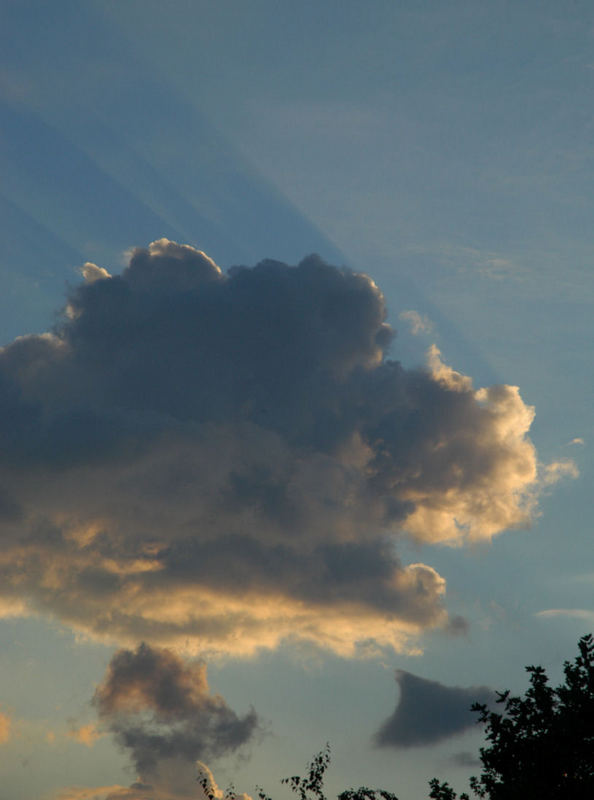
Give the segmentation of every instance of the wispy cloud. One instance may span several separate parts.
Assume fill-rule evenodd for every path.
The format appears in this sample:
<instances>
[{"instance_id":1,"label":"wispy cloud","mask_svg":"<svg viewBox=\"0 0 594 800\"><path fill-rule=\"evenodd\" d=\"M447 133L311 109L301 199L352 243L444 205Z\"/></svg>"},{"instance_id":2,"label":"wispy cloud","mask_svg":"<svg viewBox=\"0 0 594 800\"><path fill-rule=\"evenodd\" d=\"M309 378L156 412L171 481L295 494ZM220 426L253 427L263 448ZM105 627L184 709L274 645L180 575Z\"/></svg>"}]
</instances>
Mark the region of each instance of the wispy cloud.
<instances>
[{"instance_id":1,"label":"wispy cloud","mask_svg":"<svg viewBox=\"0 0 594 800\"><path fill-rule=\"evenodd\" d=\"M429 333L433 330L433 326L427 315L421 314L417 311L413 310L406 310L399 313L399 318L408 322L410 326L413 335L425 334Z\"/></svg>"},{"instance_id":2,"label":"wispy cloud","mask_svg":"<svg viewBox=\"0 0 594 800\"><path fill-rule=\"evenodd\" d=\"M430 245L417 245L408 247L408 252L429 255L448 265L455 273L476 275L483 278L499 281L509 279L523 279L527 273L526 269L515 259L508 255L493 251L480 249L468 246L457 245L446 242Z\"/></svg>"},{"instance_id":3,"label":"wispy cloud","mask_svg":"<svg viewBox=\"0 0 594 800\"><path fill-rule=\"evenodd\" d=\"M589 622L594 622L594 610L588 609L578 609L560 608L558 609L547 609L537 612L535 616L546 618L554 618L558 617L585 620Z\"/></svg>"},{"instance_id":4,"label":"wispy cloud","mask_svg":"<svg viewBox=\"0 0 594 800\"><path fill-rule=\"evenodd\" d=\"M544 466L541 471L541 481L543 486L549 486L553 485L563 478L575 478L579 477L579 471L574 461L570 459L561 459Z\"/></svg>"}]
</instances>

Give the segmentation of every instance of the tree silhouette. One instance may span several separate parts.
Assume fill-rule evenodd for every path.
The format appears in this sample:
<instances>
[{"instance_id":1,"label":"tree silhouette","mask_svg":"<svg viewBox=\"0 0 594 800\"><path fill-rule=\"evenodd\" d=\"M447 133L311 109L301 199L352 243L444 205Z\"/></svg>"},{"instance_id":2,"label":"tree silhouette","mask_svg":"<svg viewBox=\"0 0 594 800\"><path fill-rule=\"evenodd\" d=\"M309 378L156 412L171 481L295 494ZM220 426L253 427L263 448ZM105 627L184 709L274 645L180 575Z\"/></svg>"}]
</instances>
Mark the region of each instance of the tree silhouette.
<instances>
[{"instance_id":1,"label":"tree silhouette","mask_svg":"<svg viewBox=\"0 0 594 800\"><path fill-rule=\"evenodd\" d=\"M479 722L484 724L488 745L480 749L480 758L483 768L481 775L470 779L470 786L478 797L493 800L594 800L594 637L590 634L581 638L578 644L579 654L573 662L564 662L565 682L553 689L544 668L535 666L525 667L530 675L530 686L524 696L511 696L509 691L498 693L497 702L504 707L501 713L491 710L485 704L474 704L472 708L479 714ZM448 784L432 779L430 797L434 800L456 800L457 795ZM468 795L462 793L459 800L468 800Z\"/></svg>"},{"instance_id":2,"label":"tree silhouette","mask_svg":"<svg viewBox=\"0 0 594 800\"><path fill-rule=\"evenodd\" d=\"M483 769L481 775L470 777L470 787L476 796L490 800L594 800L594 636L590 634L580 639L578 645L579 654L574 661L564 663L565 682L553 689L544 668L537 666L525 667L530 676L530 686L523 696L513 696L507 691L497 693L497 703L503 706L501 713L476 702L471 709L478 714L478 723L485 725L485 735L488 745L479 749ZM324 777L330 763L330 748L328 744L311 761L304 776L295 776L281 780L302 800L327 800L324 790ZM399 800L391 791L363 787L342 791L336 800ZM431 800L470 800L468 793L457 794L449 784L434 778L429 782ZM209 800L217 800L203 775L200 782ZM272 800L261 788L257 788L257 800ZM232 788L226 795L227 800L237 798Z\"/></svg>"},{"instance_id":3,"label":"tree silhouette","mask_svg":"<svg viewBox=\"0 0 594 800\"><path fill-rule=\"evenodd\" d=\"M308 765L304 776L294 776L282 779L281 783L289 786L292 792L298 795L300 800L327 800L324 790L324 777L330 763L331 757L330 744L326 743L325 747L314 757ZM345 790L338 795L337 800L398 800L397 796L389 791L372 789L362 786L357 789L352 789ZM203 773L197 778L208 800L218 800L207 773ZM237 800L238 795L232 785L225 793L224 800ZM271 800L270 796L258 785L256 792L257 800Z\"/></svg>"},{"instance_id":4,"label":"tree silhouette","mask_svg":"<svg viewBox=\"0 0 594 800\"><path fill-rule=\"evenodd\" d=\"M330 763L331 757L330 744L326 743L325 747L316 755L308 765L306 773L303 777L297 776L282 779L281 783L288 785L293 792L299 796L299 800L327 800L324 791L324 777ZM345 790L339 794L337 800L399 800L394 794L388 791L372 789L362 786L357 789L351 789ZM257 787L257 797L261 800L272 800L260 787Z\"/></svg>"}]
</instances>

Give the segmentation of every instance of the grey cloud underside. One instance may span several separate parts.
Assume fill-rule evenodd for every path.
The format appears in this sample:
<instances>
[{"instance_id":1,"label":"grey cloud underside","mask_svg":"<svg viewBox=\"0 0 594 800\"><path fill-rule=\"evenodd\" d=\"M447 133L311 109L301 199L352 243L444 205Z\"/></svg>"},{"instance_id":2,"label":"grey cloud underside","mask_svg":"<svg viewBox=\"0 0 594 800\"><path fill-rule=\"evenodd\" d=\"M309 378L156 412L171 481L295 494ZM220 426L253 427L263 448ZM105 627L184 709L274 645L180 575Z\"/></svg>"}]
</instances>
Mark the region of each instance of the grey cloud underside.
<instances>
[{"instance_id":1,"label":"grey cloud underside","mask_svg":"<svg viewBox=\"0 0 594 800\"><path fill-rule=\"evenodd\" d=\"M517 504L523 488L531 482L534 452L522 426L508 434L501 425L527 409L508 387L496 387L488 398L478 399L469 382L447 368L408 370L386 357L392 338L381 292L367 276L329 266L313 255L294 268L272 260L223 272L202 252L162 239L132 253L128 267L116 277L90 264L83 269L87 282L71 290L66 311L52 334L21 337L0 352L0 523L5 555L0 564L4 603L52 613L69 624L126 641L145 639L161 643L190 636L209 643L256 638L264 630L331 641L311 620L317 609L345 611L360 627L337 634L334 641L375 637L370 621L420 628L445 623L442 580L429 566L402 566L394 551L394 537L409 525L417 537L432 540L462 535L470 522L497 513L489 533L526 518ZM501 475L520 475L515 484L500 489ZM273 599L278 616L264 607Z\"/></svg>"},{"instance_id":2,"label":"grey cloud underside","mask_svg":"<svg viewBox=\"0 0 594 800\"><path fill-rule=\"evenodd\" d=\"M467 751L461 751L451 756L450 761L453 765L466 768L467 769L475 769L481 765L480 760L477 755Z\"/></svg>"},{"instance_id":3,"label":"grey cloud underside","mask_svg":"<svg viewBox=\"0 0 594 800\"><path fill-rule=\"evenodd\" d=\"M357 428L357 403L364 402L369 389L359 372L390 338L389 328L382 323L383 305L364 277L340 272L311 258L294 270L270 261L252 269L236 269L225 279L207 263L169 263L166 258L153 258L136 253L124 275L79 287L69 301L76 318L63 323L58 335L68 348L67 356L56 350L54 342L33 339L17 342L6 354L4 403L13 401L13 448L21 454L25 443L33 450L27 457L53 463L57 443L63 458L94 458L121 444L125 434L135 439L172 430L185 433L193 424L249 422L279 433L292 444L323 452L333 452ZM27 387L37 396L25 407L10 374L11 362L17 368L25 363L41 370ZM346 387L353 396L350 403L345 395ZM31 431L27 442L25 426Z\"/></svg>"},{"instance_id":4,"label":"grey cloud underside","mask_svg":"<svg viewBox=\"0 0 594 800\"><path fill-rule=\"evenodd\" d=\"M489 704L495 699L493 690L483 686L464 688L446 686L438 682L425 679L402 670L397 670L396 677L400 698L394 713L384 722L374 737L374 741L377 746L402 748L435 744L447 738L464 732L476 723L477 715L470 711L474 702Z\"/></svg>"},{"instance_id":5,"label":"grey cloud underside","mask_svg":"<svg viewBox=\"0 0 594 800\"><path fill-rule=\"evenodd\" d=\"M119 650L112 658L103 682L98 686L93 699L102 727L114 735L117 742L131 758L140 780L148 789L164 779L172 786L177 783L182 791L190 788L192 797L196 795L196 759L215 758L234 752L250 741L258 729L259 720L253 709L241 718L229 707L221 696L210 694L206 678L206 668L204 663L183 661L171 651L142 644L135 651ZM173 765L176 775L167 775Z\"/></svg>"}]
</instances>

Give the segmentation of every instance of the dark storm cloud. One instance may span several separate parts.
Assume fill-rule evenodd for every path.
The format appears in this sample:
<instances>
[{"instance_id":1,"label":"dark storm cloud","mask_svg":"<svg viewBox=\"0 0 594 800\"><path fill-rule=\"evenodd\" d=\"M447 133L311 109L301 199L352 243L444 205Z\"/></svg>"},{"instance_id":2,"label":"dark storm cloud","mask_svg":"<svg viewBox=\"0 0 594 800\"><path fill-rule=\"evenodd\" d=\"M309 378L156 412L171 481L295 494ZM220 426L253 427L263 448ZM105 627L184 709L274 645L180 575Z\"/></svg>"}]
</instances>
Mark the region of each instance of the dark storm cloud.
<instances>
[{"instance_id":1,"label":"dark storm cloud","mask_svg":"<svg viewBox=\"0 0 594 800\"><path fill-rule=\"evenodd\" d=\"M197 759L217 757L234 752L252 738L258 727L258 718L253 709L242 718L229 708L222 697L210 694L206 676L206 666L202 663L184 662L172 652L142 644L135 651L120 650L112 658L104 680L97 689L93 700L103 727L111 732L120 746L128 752L142 781L151 784L163 774L164 767L172 763L189 770L195 787L195 763Z\"/></svg>"},{"instance_id":2,"label":"dark storm cloud","mask_svg":"<svg viewBox=\"0 0 594 800\"><path fill-rule=\"evenodd\" d=\"M400 563L394 548L396 537L406 532L419 541L460 541L489 537L506 528L528 524L535 499L536 454L527 434L533 415L513 386L474 390L470 380L445 365L434 347L426 369L408 370L386 356L393 337L380 290L368 276L333 267L311 255L294 268L271 260L222 272L208 256L193 248L163 239L132 251L128 266L116 277L90 262L81 269L86 282L72 289L63 317L52 333L21 337L0 351L0 527L4 544L0 559L1 598L5 613L49 612L74 627L122 642L187 643L194 648L244 653L303 637L346 654L360 643L401 646L421 628L449 624L443 605L444 581L430 566Z\"/></svg>"},{"instance_id":3,"label":"dark storm cloud","mask_svg":"<svg viewBox=\"0 0 594 800\"><path fill-rule=\"evenodd\" d=\"M487 687L483 686L464 688L446 686L438 682L425 679L398 669L396 676L400 696L398 704L394 712L382 725L374 737L375 745L382 747L405 747L430 745L465 731L476 723L477 715L470 711L473 702L488 703L494 701L494 692Z\"/></svg>"}]
</instances>

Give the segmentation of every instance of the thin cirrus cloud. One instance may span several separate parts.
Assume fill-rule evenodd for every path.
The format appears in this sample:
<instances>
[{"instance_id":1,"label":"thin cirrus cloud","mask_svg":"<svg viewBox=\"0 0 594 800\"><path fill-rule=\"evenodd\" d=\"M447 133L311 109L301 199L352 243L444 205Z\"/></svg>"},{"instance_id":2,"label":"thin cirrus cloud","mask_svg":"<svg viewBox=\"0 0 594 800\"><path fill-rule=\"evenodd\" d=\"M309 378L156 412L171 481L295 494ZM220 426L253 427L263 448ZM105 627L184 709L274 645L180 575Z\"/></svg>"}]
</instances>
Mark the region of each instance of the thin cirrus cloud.
<instances>
[{"instance_id":1,"label":"thin cirrus cloud","mask_svg":"<svg viewBox=\"0 0 594 800\"><path fill-rule=\"evenodd\" d=\"M432 745L465 731L475 723L477 718L471 711L471 707L474 702L487 704L493 701L495 696L492 690L484 686L464 688L447 686L438 682L425 679L402 670L397 670L396 675L400 698L394 713L381 726L374 736L375 746L401 748Z\"/></svg>"},{"instance_id":2,"label":"thin cirrus cloud","mask_svg":"<svg viewBox=\"0 0 594 800\"><path fill-rule=\"evenodd\" d=\"M433 330L433 326L430 320L426 314L422 314L415 310L406 310L399 313L399 318L406 321L410 326L411 331L413 335L428 334Z\"/></svg>"},{"instance_id":3,"label":"thin cirrus cloud","mask_svg":"<svg viewBox=\"0 0 594 800\"><path fill-rule=\"evenodd\" d=\"M535 616L546 618L562 618L579 619L594 623L594 610L590 609L568 608L560 608L558 609L547 609L537 612Z\"/></svg>"},{"instance_id":4,"label":"thin cirrus cloud","mask_svg":"<svg viewBox=\"0 0 594 800\"><path fill-rule=\"evenodd\" d=\"M383 294L367 275L333 267L311 255L294 268L271 260L222 272L208 256L192 247L162 239L132 251L128 265L119 276L88 262L82 269L85 282L71 290L64 313L52 333L22 336L0 351L0 524L4 544L0 560L0 606L6 615L50 614L78 631L127 646L143 641L156 646L174 645L195 651L248 655L286 640L307 640L346 656L382 646L404 649L421 630L437 626L461 629L462 622L449 620L444 604L445 580L428 564L401 564L394 546L406 534L419 542L459 544L530 524L540 487L535 448L527 435L534 415L515 387L502 385L475 390L470 379L447 366L434 346L425 368L407 369L386 356L395 334L387 323Z\"/></svg>"}]
</instances>

